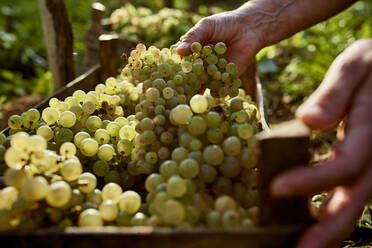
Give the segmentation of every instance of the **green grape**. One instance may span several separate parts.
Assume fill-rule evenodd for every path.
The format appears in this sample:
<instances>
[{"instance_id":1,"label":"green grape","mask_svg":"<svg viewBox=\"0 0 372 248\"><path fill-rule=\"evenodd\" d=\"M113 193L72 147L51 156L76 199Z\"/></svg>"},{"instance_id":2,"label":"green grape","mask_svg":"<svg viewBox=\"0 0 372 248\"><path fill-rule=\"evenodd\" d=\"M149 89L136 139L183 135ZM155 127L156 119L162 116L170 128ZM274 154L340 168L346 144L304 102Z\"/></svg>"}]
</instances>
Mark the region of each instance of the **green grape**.
<instances>
[{"instance_id":1,"label":"green grape","mask_svg":"<svg viewBox=\"0 0 372 248\"><path fill-rule=\"evenodd\" d=\"M96 108L95 104L93 102L87 101L83 103L82 106L82 110L84 114L89 115L93 114L95 112Z\"/></svg>"},{"instance_id":2,"label":"green grape","mask_svg":"<svg viewBox=\"0 0 372 248\"><path fill-rule=\"evenodd\" d=\"M221 78L220 74L222 73L220 71L219 73L217 66L215 64L211 64L207 66L207 71L208 75L213 76L217 77L215 78L219 80L219 78Z\"/></svg>"},{"instance_id":3,"label":"green grape","mask_svg":"<svg viewBox=\"0 0 372 248\"><path fill-rule=\"evenodd\" d=\"M218 62L218 58L215 54L211 54L207 56L205 60L209 65L213 64L217 64Z\"/></svg>"},{"instance_id":4,"label":"green grape","mask_svg":"<svg viewBox=\"0 0 372 248\"><path fill-rule=\"evenodd\" d=\"M211 111L207 113L206 118L207 126L211 128L216 128L220 126L222 119L221 121L221 117L217 112Z\"/></svg>"},{"instance_id":5,"label":"green grape","mask_svg":"<svg viewBox=\"0 0 372 248\"><path fill-rule=\"evenodd\" d=\"M37 129L36 134L43 137L44 138L48 141L52 140L54 136L53 130L48 126L47 125L43 125L41 126Z\"/></svg>"},{"instance_id":6,"label":"green grape","mask_svg":"<svg viewBox=\"0 0 372 248\"><path fill-rule=\"evenodd\" d=\"M112 182L105 185L102 190L102 197L104 201L109 200L114 201L112 202L117 203L119 200L122 193L122 188L117 184Z\"/></svg>"},{"instance_id":7,"label":"green grape","mask_svg":"<svg viewBox=\"0 0 372 248\"><path fill-rule=\"evenodd\" d=\"M222 216L221 220L223 227L227 228L236 227L240 226L240 217L237 211L233 210L229 210L225 212L224 212Z\"/></svg>"},{"instance_id":8,"label":"green grape","mask_svg":"<svg viewBox=\"0 0 372 248\"><path fill-rule=\"evenodd\" d=\"M240 159L241 161L240 165L244 168L251 169L255 167L257 163L258 158L253 149L246 147L245 146L242 150Z\"/></svg>"},{"instance_id":9,"label":"green grape","mask_svg":"<svg viewBox=\"0 0 372 248\"><path fill-rule=\"evenodd\" d=\"M104 177L104 183L106 184L112 182L114 182L118 184L120 183L120 174L115 170L110 170L109 173L107 173Z\"/></svg>"},{"instance_id":10,"label":"green grape","mask_svg":"<svg viewBox=\"0 0 372 248\"><path fill-rule=\"evenodd\" d=\"M98 176L101 177L103 177L109 172L110 168L106 161L98 160L93 165L93 173Z\"/></svg>"},{"instance_id":11,"label":"green grape","mask_svg":"<svg viewBox=\"0 0 372 248\"><path fill-rule=\"evenodd\" d=\"M214 205L215 210L220 211L218 212L223 213L229 210L235 210L237 207L236 202L230 196L224 195L219 197L218 197L215 202Z\"/></svg>"},{"instance_id":12,"label":"green grape","mask_svg":"<svg viewBox=\"0 0 372 248\"><path fill-rule=\"evenodd\" d=\"M55 141L59 144L63 144L63 143L72 141L74 137L73 131L67 128L62 128L56 132L55 133L55 138L54 136Z\"/></svg>"},{"instance_id":13,"label":"green grape","mask_svg":"<svg viewBox=\"0 0 372 248\"><path fill-rule=\"evenodd\" d=\"M0 145L3 145L5 140L6 140L6 136L1 132L0 133Z\"/></svg>"},{"instance_id":14,"label":"green grape","mask_svg":"<svg viewBox=\"0 0 372 248\"><path fill-rule=\"evenodd\" d=\"M243 182L246 186L250 187L254 187L258 186L259 182L259 171L255 168L253 169L247 169L243 170L242 174L241 175L241 182Z\"/></svg>"},{"instance_id":15,"label":"green grape","mask_svg":"<svg viewBox=\"0 0 372 248\"><path fill-rule=\"evenodd\" d=\"M253 128L250 124L247 123L243 124L239 125L239 126L237 130L238 136L243 139L247 140L247 139L251 138L254 132Z\"/></svg>"},{"instance_id":16,"label":"green grape","mask_svg":"<svg viewBox=\"0 0 372 248\"><path fill-rule=\"evenodd\" d=\"M57 109L56 108L48 107L49 108L45 108L42 112L42 119L49 125L51 125L58 121L59 117L59 113Z\"/></svg>"},{"instance_id":17,"label":"green grape","mask_svg":"<svg viewBox=\"0 0 372 248\"><path fill-rule=\"evenodd\" d=\"M183 81L183 76L181 74L177 74L173 77L173 81L174 81L176 85L183 85L184 81L183 83L184 79Z\"/></svg>"},{"instance_id":18,"label":"green grape","mask_svg":"<svg viewBox=\"0 0 372 248\"><path fill-rule=\"evenodd\" d=\"M80 213L78 220L78 225L81 227L99 227L103 225L103 221L102 219L99 211L95 209L89 208Z\"/></svg>"},{"instance_id":19,"label":"green grape","mask_svg":"<svg viewBox=\"0 0 372 248\"><path fill-rule=\"evenodd\" d=\"M146 153L145 157L145 161L148 163L152 164L156 164L158 161L158 156L156 152L150 152Z\"/></svg>"},{"instance_id":20,"label":"green grape","mask_svg":"<svg viewBox=\"0 0 372 248\"><path fill-rule=\"evenodd\" d=\"M186 215L185 209L182 204L178 201L173 199L169 199L163 204L163 208L161 212L161 215L162 219L166 224L171 225L176 225L181 223L184 219Z\"/></svg>"},{"instance_id":21,"label":"green grape","mask_svg":"<svg viewBox=\"0 0 372 248\"><path fill-rule=\"evenodd\" d=\"M100 128L95 131L94 137L97 142L101 145L106 144L109 142L111 137L109 133L106 129L102 129Z\"/></svg>"},{"instance_id":22,"label":"green grape","mask_svg":"<svg viewBox=\"0 0 372 248\"><path fill-rule=\"evenodd\" d=\"M115 137L119 135L119 131L121 126L120 127L119 123L115 122L109 122L106 127L106 129L111 137Z\"/></svg>"},{"instance_id":23,"label":"green grape","mask_svg":"<svg viewBox=\"0 0 372 248\"><path fill-rule=\"evenodd\" d=\"M105 162L112 160L114 156L115 151L113 147L111 145L107 144L106 144L99 147L97 155L99 159L103 160L101 161L107 161Z\"/></svg>"},{"instance_id":24,"label":"green grape","mask_svg":"<svg viewBox=\"0 0 372 248\"><path fill-rule=\"evenodd\" d=\"M153 121L149 118L145 117L147 118L143 118L140 122L140 126L142 131L151 130L155 129L154 128L154 124Z\"/></svg>"},{"instance_id":25,"label":"green grape","mask_svg":"<svg viewBox=\"0 0 372 248\"><path fill-rule=\"evenodd\" d=\"M199 165L197 161L191 158L187 158L183 160L182 160L179 167L180 174L185 178L195 178L199 173Z\"/></svg>"},{"instance_id":26,"label":"green grape","mask_svg":"<svg viewBox=\"0 0 372 248\"><path fill-rule=\"evenodd\" d=\"M152 131L147 130L145 131L141 134L139 136L139 140L141 145L147 145L151 144L156 141L156 134Z\"/></svg>"},{"instance_id":27,"label":"green grape","mask_svg":"<svg viewBox=\"0 0 372 248\"><path fill-rule=\"evenodd\" d=\"M163 115L159 114L158 114L154 117L153 122L154 124L158 126L163 126L165 125L167 121L165 117Z\"/></svg>"},{"instance_id":28,"label":"green grape","mask_svg":"<svg viewBox=\"0 0 372 248\"><path fill-rule=\"evenodd\" d=\"M81 141L87 138L90 138L90 136L87 132L81 131L82 132L77 132L79 133L75 134L74 139L75 140L73 140L76 146L76 147L80 147L80 145Z\"/></svg>"},{"instance_id":29,"label":"green grape","mask_svg":"<svg viewBox=\"0 0 372 248\"><path fill-rule=\"evenodd\" d=\"M205 46L203 46L202 51L201 50L202 55L206 56L210 55L213 51L211 47L212 46L207 45Z\"/></svg>"},{"instance_id":30,"label":"green grape","mask_svg":"<svg viewBox=\"0 0 372 248\"><path fill-rule=\"evenodd\" d=\"M120 155L125 156L129 156L131 153L133 149L133 145L132 142L126 139L121 139L117 144L117 150Z\"/></svg>"},{"instance_id":31,"label":"green grape","mask_svg":"<svg viewBox=\"0 0 372 248\"><path fill-rule=\"evenodd\" d=\"M102 120L97 116L90 116L86 121L85 126L86 124L86 128L91 132L95 132L97 129L101 128L102 122Z\"/></svg>"},{"instance_id":32,"label":"green grape","mask_svg":"<svg viewBox=\"0 0 372 248\"><path fill-rule=\"evenodd\" d=\"M203 152L203 157L204 161L211 165L215 165L214 166L221 164L223 162L224 156L223 150L217 145L210 145L206 147Z\"/></svg>"},{"instance_id":33,"label":"green grape","mask_svg":"<svg viewBox=\"0 0 372 248\"><path fill-rule=\"evenodd\" d=\"M223 147L223 151L228 155L236 155L240 154L241 150L241 143L239 139L235 136L231 136L226 139L225 140L222 145Z\"/></svg>"},{"instance_id":34,"label":"green grape","mask_svg":"<svg viewBox=\"0 0 372 248\"><path fill-rule=\"evenodd\" d=\"M131 224L131 220L132 216L126 211L120 211L116 219L116 224L119 226L130 226Z\"/></svg>"},{"instance_id":35,"label":"green grape","mask_svg":"<svg viewBox=\"0 0 372 248\"><path fill-rule=\"evenodd\" d=\"M184 60L183 60L181 64L183 72L188 73L192 71L193 65L191 62Z\"/></svg>"},{"instance_id":36,"label":"green grape","mask_svg":"<svg viewBox=\"0 0 372 248\"><path fill-rule=\"evenodd\" d=\"M215 210L213 210L209 212L206 217L206 223L208 227L212 228L216 228L221 226L221 213Z\"/></svg>"},{"instance_id":37,"label":"green grape","mask_svg":"<svg viewBox=\"0 0 372 248\"><path fill-rule=\"evenodd\" d=\"M46 179L44 177L40 176L35 176L37 177L30 178L25 181L20 190L20 195L23 200L28 201L38 201L44 199L44 198L47 194L48 188L48 183Z\"/></svg>"},{"instance_id":38,"label":"green grape","mask_svg":"<svg viewBox=\"0 0 372 248\"><path fill-rule=\"evenodd\" d=\"M87 194L95 189L97 184L97 180L94 174L87 172L86 172L82 174L78 177L79 190L82 192Z\"/></svg>"},{"instance_id":39,"label":"green grape","mask_svg":"<svg viewBox=\"0 0 372 248\"><path fill-rule=\"evenodd\" d=\"M147 177L145 183L145 187L148 192L153 193L155 192L156 188L159 184L164 183L164 179L163 178L160 174L154 173L153 173Z\"/></svg>"},{"instance_id":40,"label":"green grape","mask_svg":"<svg viewBox=\"0 0 372 248\"><path fill-rule=\"evenodd\" d=\"M59 182L55 182L50 185L49 184L48 190L46 196L46 202L51 206L56 208L60 208L64 206L69 202L71 198L72 192L70 185L63 181L57 181Z\"/></svg>"},{"instance_id":41,"label":"green grape","mask_svg":"<svg viewBox=\"0 0 372 248\"><path fill-rule=\"evenodd\" d=\"M29 139L29 135L27 133L23 132L18 132L12 136L10 141L11 147L16 148L20 150L26 151L28 146Z\"/></svg>"},{"instance_id":42,"label":"green grape","mask_svg":"<svg viewBox=\"0 0 372 248\"><path fill-rule=\"evenodd\" d=\"M210 143L216 144L220 143L223 139L223 132L218 128L212 128L207 131L207 138Z\"/></svg>"},{"instance_id":43,"label":"green grape","mask_svg":"<svg viewBox=\"0 0 372 248\"><path fill-rule=\"evenodd\" d=\"M85 138L87 139L82 140L79 145L80 151L81 151L83 155L91 157L95 155L98 151L99 146L98 142L94 139L90 138Z\"/></svg>"},{"instance_id":44,"label":"green grape","mask_svg":"<svg viewBox=\"0 0 372 248\"><path fill-rule=\"evenodd\" d=\"M163 97L168 100L168 99L172 99L170 98L174 97L175 92L174 91L171 87L165 87L162 91Z\"/></svg>"},{"instance_id":45,"label":"green grape","mask_svg":"<svg viewBox=\"0 0 372 248\"><path fill-rule=\"evenodd\" d=\"M243 101L242 99L238 97L235 97L230 100L230 108L232 112L236 112L242 110L243 108Z\"/></svg>"},{"instance_id":46,"label":"green grape","mask_svg":"<svg viewBox=\"0 0 372 248\"><path fill-rule=\"evenodd\" d=\"M40 118L40 114L38 110L34 108L29 109L26 113L26 117L29 121L34 122L38 121Z\"/></svg>"},{"instance_id":47,"label":"green grape","mask_svg":"<svg viewBox=\"0 0 372 248\"><path fill-rule=\"evenodd\" d=\"M97 206L99 206L102 202L103 201L102 196L102 192L98 189L94 189L93 191L89 192L86 196L86 201L92 203L93 203Z\"/></svg>"},{"instance_id":48,"label":"green grape","mask_svg":"<svg viewBox=\"0 0 372 248\"><path fill-rule=\"evenodd\" d=\"M200 169L200 171L199 176L202 181L206 183L211 183L216 179L217 175L217 170L212 166L208 164L203 164Z\"/></svg>"},{"instance_id":49,"label":"green grape","mask_svg":"<svg viewBox=\"0 0 372 248\"><path fill-rule=\"evenodd\" d=\"M68 103L62 102L61 101L57 104L56 108L59 112L63 112L68 110L70 106L69 107Z\"/></svg>"},{"instance_id":50,"label":"green grape","mask_svg":"<svg viewBox=\"0 0 372 248\"><path fill-rule=\"evenodd\" d=\"M136 132L134 128L129 125L126 125L122 127L121 128L119 132L119 137L122 139L126 139L130 141L132 141L136 135Z\"/></svg>"},{"instance_id":51,"label":"green grape","mask_svg":"<svg viewBox=\"0 0 372 248\"><path fill-rule=\"evenodd\" d=\"M69 142L67 142L63 143L60 147L60 154L66 157L67 158L71 158L75 155L77 150L76 151L76 147L73 143Z\"/></svg>"},{"instance_id":52,"label":"green grape","mask_svg":"<svg viewBox=\"0 0 372 248\"><path fill-rule=\"evenodd\" d=\"M60 170L61 174L66 181L73 181L77 179L78 179L82 172L83 171L80 162L72 158L72 159L65 160L62 164L61 168Z\"/></svg>"},{"instance_id":53,"label":"green grape","mask_svg":"<svg viewBox=\"0 0 372 248\"><path fill-rule=\"evenodd\" d=\"M161 175L164 179L168 179L169 178L173 175L179 174L178 173L178 165L175 161L171 160L165 160L160 166L159 170Z\"/></svg>"},{"instance_id":54,"label":"green grape","mask_svg":"<svg viewBox=\"0 0 372 248\"><path fill-rule=\"evenodd\" d=\"M204 71L204 67L203 64L199 62L194 62L192 66L193 66L192 70L194 74L195 73L197 75L202 75Z\"/></svg>"},{"instance_id":55,"label":"green grape","mask_svg":"<svg viewBox=\"0 0 372 248\"><path fill-rule=\"evenodd\" d=\"M225 68L226 72L232 75L237 73L237 68L235 64L231 62L227 64Z\"/></svg>"},{"instance_id":56,"label":"green grape","mask_svg":"<svg viewBox=\"0 0 372 248\"><path fill-rule=\"evenodd\" d=\"M222 165L219 168L223 176L229 178L233 178L239 175L240 171L241 171L240 162L236 157L232 156L226 156L224 161Z\"/></svg>"},{"instance_id":57,"label":"green grape","mask_svg":"<svg viewBox=\"0 0 372 248\"><path fill-rule=\"evenodd\" d=\"M227 49L226 45L222 42L219 42L215 44L214 49L217 54L221 55L225 53Z\"/></svg>"},{"instance_id":58,"label":"green grape","mask_svg":"<svg viewBox=\"0 0 372 248\"><path fill-rule=\"evenodd\" d=\"M110 200L105 200L107 201L103 201L99 206L99 209L100 215L102 218L104 220L109 222L114 220L117 218L118 214L118 208L117 204Z\"/></svg>"},{"instance_id":59,"label":"green grape","mask_svg":"<svg viewBox=\"0 0 372 248\"><path fill-rule=\"evenodd\" d=\"M147 100L151 102L155 102L160 96L160 93L158 89L156 88L149 88L148 90L147 88L145 95Z\"/></svg>"},{"instance_id":60,"label":"green grape","mask_svg":"<svg viewBox=\"0 0 372 248\"><path fill-rule=\"evenodd\" d=\"M200 52L202 48L201 44L198 42L193 42L191 45L191 51L194 53Z\"/></svg>"},{"instance_id":61,"label":"green grape","mask_svg":"<svg viewBox=\"0 0 372 248\"><path fill-rule=\"evenodd\" d=\"M69 106L69 108L70 108L75 105L79 105L79 102L77 98L70 96L68 97L64 100Z\"/></svg>"},{"instance_id":62,"label":"green grape","mask_svg":"<svg viewBox=\"0 0 372 248\"><path fill-rule=\"evenodd\" d=\"M27 146L27 151L32 152L34 152L44 150L47 148L47 141L41 136L37 135L33 135L28 138L27 142L28 148Z\"/></svg>"},{"instance_id":63,"label":"green grape","mask_svg":"<svg viewBox=\"0 0 372 248\"><path fill-rule=\"evenodd\" d=\"M170 132L168 131L163 132L160 136L160 140L162 144L163 143L165 145L170 145L174 139L174 135Z\"/></svg>"},{"instance_id":64,"label":"green grape","mask_svg":"<svg viewBox=\"0 0 372 248\"><path fill-rule=\"evenodd\" d=\"M121 211L126 211L130 214L132 214L136 213L139 209L141 205L141 199L139 195L139 194L134 191L128 190L121 194L119 201L119 207Z\"/></svg>"},{"instance_id":65,"label":"green grape","mask_svg":"<svg viewBox=\"0 0 372 248\"><path fill-rule=\"evenodd\" d=\"M187 186L185 180L180 177L177 175L173 175L168 179L166 187L167 193L172 197L181 197L185 194L187 190Z\"/></svg>"},{"instance_id":66,"label":"green grape","mask_svg":"<svg viewBox=\"0 0 372 248\"><path fill-rule=\"evenodd\" d=\"M111 122L108 120L104 120L103 119L102 124L101 126L103 130L108 131L106 129L107 125Z\"/></svg>"},{"instance_id":67,"label":"green grape","mask_svg":"<svg viewBox=\"0 0 372 248\"><path fill-rule=\"evenodd\" d=\"M157 153L158 153L158 155L159 159L163 160L167 160L165 159L169 158L170 154L170 152L168 148L166 147L160 147Z\"/></svg>"},{"instance_id":68,"label":"green grape","mask_svg":"<svg viewBox=\"0 0 372 248\"><path fill-rule=\"evenodd\" d=\"M174 149L172 153L172 160L177 161L175 162L180 162L185 159L187 158L188 154L188 150L183 147L178 147Z\"/></svg>"},{"instance_id":69,"label":"green grape","mask_svg":"<svg viewBox=\"0 0 372 248\"><path fill-rule=\"evenodd\" d=\"M232 194L232 183L230 179L225 177L219 176L215 181L213 184L213 191L214 191L218 194L225 194L229 195Z\"/></svg>"},{"instance_id":70,"label":"green grape","mask_svg":"<svg viewBox=\"0 0 372 248\"><path fill-rule=\"evenodd\" d=\"M132 217L131 222L130 222L132 226L146 226L147 224L147 219L148 219L146 215L140 212L137 213Z\"/></svg>"}]
</instances>

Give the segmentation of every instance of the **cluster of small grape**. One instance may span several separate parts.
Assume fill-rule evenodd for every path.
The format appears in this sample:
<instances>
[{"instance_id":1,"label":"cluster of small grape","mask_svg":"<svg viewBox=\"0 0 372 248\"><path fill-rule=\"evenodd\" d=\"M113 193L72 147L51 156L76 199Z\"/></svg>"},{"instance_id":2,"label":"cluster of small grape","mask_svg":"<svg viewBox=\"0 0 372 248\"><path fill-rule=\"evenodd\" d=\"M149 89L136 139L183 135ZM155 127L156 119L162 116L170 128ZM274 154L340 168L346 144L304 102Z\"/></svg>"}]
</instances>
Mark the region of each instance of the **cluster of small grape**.
<instances>
[{"instance_id":1,"label":"cluster of small grape","mask_svg":"<svg viewBox=\"0 0 372 248\"><path fill-rule=\"evenodd\" d=\"M168 47L176 42L181 35L185 33L202 18L200 15L194 13L190 13L177 9L163 8L158 13L154 13L151 9L144 7L135 7L128 3L116 10L111 14L110 19L113 25L113 28L119 32L121 36L137 41L140 40L149 42L159 47Z\"/></svg>"},{"instance_id":2,"label":"cluster of small grape","mask_svg":"<svg viewBox=\"0 0 372 248\"><path fill-rule=\"evenodd\" d=\"M46 223L63 227L72 225L87 226L115 225L126 226L144 225L182 227L200 226L219 227L231 227L254 224L258 214L258 196L257 185L258 171L256 167L258 153L257 142L254 135L259 129L259 115L255 106L241 88L237 91L239 96L214 98L208 88L202 96L196 93L202 88L201 77L207 73L198 74L198 64L202 56L195 59L191 70L185 70L189 58L181 58L171 49L159 49L138 44L131 54L120 78L108 78L104 84L98 84L95 90L87 93L79 90L63 101L54 98L49 101L50 106L40 113L32 108L20 116L15 115L9 118L10 136L5 142L12 144L3 154L8 168L5 174L7 187L0 191L0 201L8 202L0 210L0 229L40 227ZM207 46L222 54L227 48L222 42L213 46ZM32 191L26 195L36 194L37 197L26 198L22 192L24 185ZM31 155L27 150L35 146L41 150ZM193 50L203 51L200 44L193 44ZM59 199L47 200L48 191ZM29 187L27 181L43 186ZM23 145L12 145L22 139ZM23 178L12 184L12 178ZM36 213L39 218L26 218ZM209 59L210 53L203 58ZM51 161L50 156L58 159Z\"/></svg>"}]
</instances>

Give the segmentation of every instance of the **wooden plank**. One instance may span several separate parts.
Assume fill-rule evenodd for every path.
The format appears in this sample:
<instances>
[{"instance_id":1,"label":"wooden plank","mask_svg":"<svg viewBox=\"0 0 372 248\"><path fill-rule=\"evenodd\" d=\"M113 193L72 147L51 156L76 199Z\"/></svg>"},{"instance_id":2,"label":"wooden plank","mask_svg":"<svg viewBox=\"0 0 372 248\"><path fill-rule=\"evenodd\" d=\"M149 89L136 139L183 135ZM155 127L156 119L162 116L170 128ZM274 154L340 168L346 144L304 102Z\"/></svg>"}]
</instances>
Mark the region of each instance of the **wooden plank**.
<instances>
[{"instance_id":1,"label":"wooden plank","mask_svg":"<svg viewBox=\"0 0 372 248\"><path fill-rule=\"evenodd\" d=\"M127 228L115 227L89 228L70 228L64 231L55 229L45 230L40 230L29 232L13 232L0 234L2 244L6 247L49 247L52 242L54 247L86 248L103 247L116 247L119 243L121 247L154 248L170 248L176 246L182 248L224 248L228 247L241 248L245 247L256 248L270 248L291 247L293 244L300 229L289 226L275 226L277 227L261 228L257 227L244 229L205 229L201 228L185 229L179 229L143 227L131 227Z\"/></svg>"},{"instance_id":2,"label":"wooden plank","mask_svg":"<svg viewBox=\"0 0 372 248\"><path fill-rule=\"evenodd\" d=\"M73 37L71 25L68 17L68 13L65 4L63 0L39 0L39 4L45 41L47 49L49 66L52 72L53 80L55 89L59 89L74 79L73 47Z\"/></svg>"}]
</instances>

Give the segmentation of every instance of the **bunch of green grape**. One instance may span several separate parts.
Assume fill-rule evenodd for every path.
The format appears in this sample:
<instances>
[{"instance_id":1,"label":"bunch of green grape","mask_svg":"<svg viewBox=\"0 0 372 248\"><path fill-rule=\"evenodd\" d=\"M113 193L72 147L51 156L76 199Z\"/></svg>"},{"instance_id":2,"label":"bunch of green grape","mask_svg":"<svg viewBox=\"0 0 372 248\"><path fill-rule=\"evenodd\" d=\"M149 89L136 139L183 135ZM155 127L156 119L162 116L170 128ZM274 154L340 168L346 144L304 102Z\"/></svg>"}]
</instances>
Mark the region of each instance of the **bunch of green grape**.
<instances>
[{"instance_id":1,"label":"bunch of green grape","mask_svg":"<svg viewBox=\"0 0 372 248\"><path fill-rule=\"evenodd\" d=\"M259 214L258 201L258 145L255 135L260 129L260 117L255 105L239 86L233 84L238 78L235 65L226 61L218 67L226 48L225 44L219 43L202 47L199 43L192 43L192 56L182 58L175 53L174 48L161 50L153 46L148 48L140 43L131 53L127 64L118 78L108 78L104 84L98 84L94 91L85 92L79 89L64 100L51 99L48 107L41 112L31 109L19 116L15 114L9 118L9 137L0 134L0 160L5 171L4 176L6 187L0 190L0 230L23 229L33 229L48 226L57 226L64 228L70 226L100 226L107 225L130 226L159 226L188 228L196 226L229 228L255 225ZM214 74L227 74L231 81L226 81ZM209 68L215 64L216 70Z\"/></svg>"},{"instance_id":2,"label":"bunch of green grape","mask_svg":"<svg viewBox=\"0 0 372 248\"><path fill-rule=\"evenodd\" d=\"M202 17L198 14L185 12L178 9L165 8L161 9L158 13L154 13L150 8L142 7L135 7L128 3L122 7L114 11L111 15L110 19L112 23L114 30L120 33L121 36L125 38L137 41L146 41L159 47L168 47L176 42L181 35L185 33L199 21Z\"/></svg>"}]
</instances>

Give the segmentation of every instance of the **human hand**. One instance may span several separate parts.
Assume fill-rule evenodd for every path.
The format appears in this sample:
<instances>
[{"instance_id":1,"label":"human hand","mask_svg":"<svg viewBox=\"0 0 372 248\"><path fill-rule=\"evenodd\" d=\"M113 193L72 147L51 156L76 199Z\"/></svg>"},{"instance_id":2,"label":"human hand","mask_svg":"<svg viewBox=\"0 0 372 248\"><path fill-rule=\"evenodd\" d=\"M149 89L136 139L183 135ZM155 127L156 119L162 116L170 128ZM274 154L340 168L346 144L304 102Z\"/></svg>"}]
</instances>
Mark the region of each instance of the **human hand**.
<instances>
[{"instance_id":1,"label":"human hand","mask_svg":"<svg viewBox=\"0 0 372 248\"><path fill-rule=\"evenodd\" d=\"M254 30L250 25L246 25L245 21L245 15L242 10L237 9L237 10L222 13L214 15L201 19L193 28L188 31L177 48L177 52L181 55L185 56L191 53L190 45L194 42L199 42L203 45L210 44L214 44L221 41L225 43L228 47L227 51L224 55L226 59L236 64L238 69L239 73L245 72L250 64L254 61L256 53L263 47L259 32Z\"/></svg>"},{"instance_id":2,"label":"human hand","mask_svg":"<svg viewBox=\"0 0 372 248\"><path fill-rule=\"evenodd\" d=\"M273 195L278 197L307 196L326 190L331 190L326 201L317 214L318 222L306 231L297 244L298 248L326 248L338 246L353 231L355 223L362 212L365 205L372 196L372 65L372 39L364 39L356 42L338 56L331 66L321 85L297 111L297 117L313 129L328 129L338 124L340 120L344 119L344 127L338 143L334 148L330 160L313 167L298 168L278 176L271 184L271 190Z\"/></svg>"}]
</instances>

